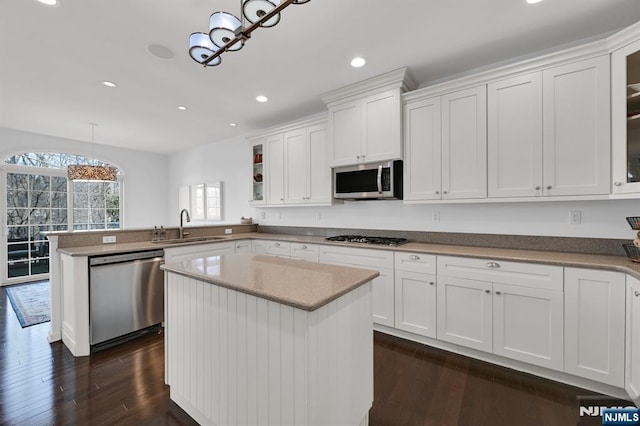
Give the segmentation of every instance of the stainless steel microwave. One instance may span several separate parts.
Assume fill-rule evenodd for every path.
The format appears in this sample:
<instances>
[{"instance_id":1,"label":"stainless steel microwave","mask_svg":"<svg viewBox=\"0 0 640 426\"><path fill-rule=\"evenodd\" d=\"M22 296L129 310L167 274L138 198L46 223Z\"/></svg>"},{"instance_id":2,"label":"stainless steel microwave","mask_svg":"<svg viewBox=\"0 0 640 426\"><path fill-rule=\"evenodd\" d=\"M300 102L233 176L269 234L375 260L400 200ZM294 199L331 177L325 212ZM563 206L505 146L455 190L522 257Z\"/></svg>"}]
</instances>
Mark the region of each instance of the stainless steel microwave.
<instances>
[{"instance_id":1,"label":"stainless steel microwave","mask_svg":"<svg viewBox=\"0 0 640 426\"><path fill-rule=\"evenodd\" d=\"M402 160L363 164L334 168L334 198L338 199L353 200L378 199L402 199Z\"/></svg>"}]
</instances>

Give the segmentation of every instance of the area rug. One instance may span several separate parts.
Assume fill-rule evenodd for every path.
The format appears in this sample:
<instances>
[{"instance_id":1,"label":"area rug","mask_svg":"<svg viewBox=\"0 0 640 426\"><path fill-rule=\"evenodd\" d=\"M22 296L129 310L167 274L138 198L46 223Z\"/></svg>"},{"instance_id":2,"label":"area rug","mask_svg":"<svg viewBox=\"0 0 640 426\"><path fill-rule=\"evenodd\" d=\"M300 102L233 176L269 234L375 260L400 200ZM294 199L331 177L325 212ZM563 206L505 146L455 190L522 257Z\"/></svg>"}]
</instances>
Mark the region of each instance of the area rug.
<instances>
[{"instance_id":1,"label":"area rug","mask_svg":"<svg viewBox=\"0 0 640 426\"><path fill-rule=\"evenodd\" d=\"M6 288L7 295L20 323L22 328L50 321L50 303L49 282L41 282L7 287Z\"/></svg>"}]
</instances>

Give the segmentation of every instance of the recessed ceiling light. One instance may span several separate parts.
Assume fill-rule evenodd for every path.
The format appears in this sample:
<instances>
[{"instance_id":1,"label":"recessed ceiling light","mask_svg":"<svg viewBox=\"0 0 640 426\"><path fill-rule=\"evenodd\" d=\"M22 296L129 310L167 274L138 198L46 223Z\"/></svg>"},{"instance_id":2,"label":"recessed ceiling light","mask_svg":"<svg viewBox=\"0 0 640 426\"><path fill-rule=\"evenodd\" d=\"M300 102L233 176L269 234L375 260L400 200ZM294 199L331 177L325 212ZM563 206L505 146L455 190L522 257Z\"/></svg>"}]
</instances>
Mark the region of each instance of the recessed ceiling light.
<instances>
[{"instance_id":1,"label":"recessed ceiling light","mask_svg":"<svg viewBox=\"0 0 640 426\"><path fill-rule=\"evenodd\" d=\"M526 0L528 4L533 4L541 2L543 0Z\"/></svg>"},{"instance_id":2,"label":"recessed ceiling light","mask_svg":"<svg viewBox=\"0 0 640 426\"><path fill-rule=\"evenodd\" d=\"M235 127L237 126L237 123L232 122L228 124L230 125L228 126Z\"/></svg>"},{"instance_id":3,"label":"recessed ceiling light","mask_svg":"<svg viewBox=\"0 0 640 426\"><path fill-rule=\"evenodd\" d=\"M352 67L357 68L364 66L366 62L364 58L360 57L354 57L350 63Z\"/></svg>"},{"instance_id":4,"label":"recessed ceiling light","mask_svg":"<svg viewBox=\"0 0 640 426\"><path fill-rule=\"evenodd\" d=\"M256 97L256 101L261 102L259 103L264 103L268 101L268 98L266 96L260 95Z\"/></svg>"},{"instance_id":5,"label":"recessed ceiling light","mask_svg":"<svg viewBox=\"0 0 640 426\"><path fill-rule=\"evenodd\" d=\"M179 105L177 108L178 110L185 111L187 110L187 107L185 106Z\"/></svg>"},{"instance_id":6,"label":"recessed ceiling light","mask_svg":"<svg viewBox=\"0 0 640 426\"><path fill-rule=\"evenodd\" d=\"M58 5L58 1L56 0L38 0L39 2L48 6L54 6Z\"/></svg>"},{"instance_id":7,"label":"recessed ceiling light","mask_svg":"<svg viewBox=\"0 0 640 426\"><path fill-rule=\"evenodd\" d=\"M109 87L115 87L118 85L115 83L110 81L106 81L106 80L102 82L103 85Z\"/></svg>"}]
</instances>

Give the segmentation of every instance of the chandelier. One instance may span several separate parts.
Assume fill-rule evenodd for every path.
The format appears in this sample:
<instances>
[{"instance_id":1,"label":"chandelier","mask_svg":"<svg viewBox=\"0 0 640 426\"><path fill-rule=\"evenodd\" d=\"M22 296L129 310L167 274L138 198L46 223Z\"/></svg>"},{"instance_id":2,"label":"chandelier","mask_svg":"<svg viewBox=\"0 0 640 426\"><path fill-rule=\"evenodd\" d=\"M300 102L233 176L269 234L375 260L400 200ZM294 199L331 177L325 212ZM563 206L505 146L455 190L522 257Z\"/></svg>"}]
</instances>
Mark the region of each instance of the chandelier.
<instances>
[{"instance_id":1,"label":"chandelier","mask_svg":"<svg viewBox=\"0 0 640 426\"><path fill-rule=\"evenodd\" d=\"M195 61L204 66L215 66L221 63L220 55L227 51L236 51L241 49L246 41L250 38L253 31L260 27L272 27L279 23L281 11L291 4L304 4L311 0L241 0L241 19L227 12L215 12L210 17L210 28L209 33L193 33L190 37L189 54ZM250 26L245 26L245 19L249 22Z\"/></svg>"},{"instance_id":2,"label":"chandelier","mask_svg":"<svg viewBox=\"0 0 640 426\"><path fill-rule=\"evenodd\" d=\"M69 180L80 181L117 181L117 170L115 167L100 165L76 164L78 165L69 165L67 168L67 175ZM89 123L92 127L92 156L93 154L95 144L94 139L95 123Z\"/></svg>"}]
</instances>

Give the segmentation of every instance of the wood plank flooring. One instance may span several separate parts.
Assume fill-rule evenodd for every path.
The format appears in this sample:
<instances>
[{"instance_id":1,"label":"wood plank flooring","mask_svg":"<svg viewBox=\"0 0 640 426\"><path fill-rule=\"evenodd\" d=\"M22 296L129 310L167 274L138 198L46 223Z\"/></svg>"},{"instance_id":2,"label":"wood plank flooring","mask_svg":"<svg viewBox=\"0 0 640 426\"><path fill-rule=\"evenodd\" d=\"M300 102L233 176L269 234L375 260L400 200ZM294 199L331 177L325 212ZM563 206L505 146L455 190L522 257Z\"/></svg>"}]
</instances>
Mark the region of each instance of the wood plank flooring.
<instances>
[{"instance_id":1,"label":"wood plank flooring","mask_svg":"<svg viewBox=\"0 0 640 426\"><path fill-rule=\"evenodd\" d=\"M86 357L74 358L61 342L49 344L46 339L49 327L47 323L21 329L4 290L0 287L0 425L190 425L196 423L169 399L169 389L163 382L163 335L151 335ZM373 408L370 413L370 425L540 425L557 426L576 425L578 421L577 395L586 395L590 392L399 339L376 332L374 354L375 384Z\"/></svg>"}]
</instances>

